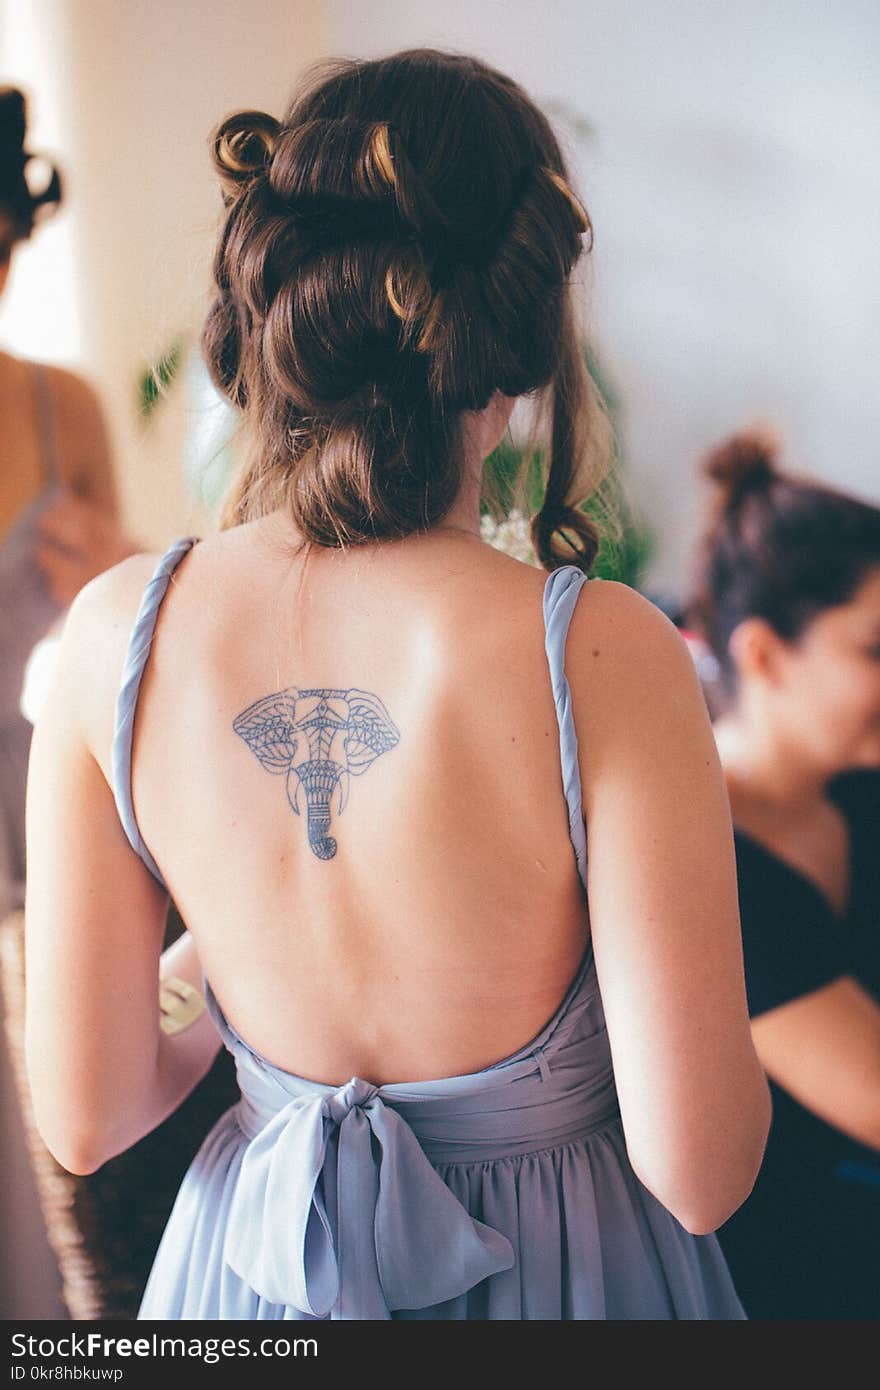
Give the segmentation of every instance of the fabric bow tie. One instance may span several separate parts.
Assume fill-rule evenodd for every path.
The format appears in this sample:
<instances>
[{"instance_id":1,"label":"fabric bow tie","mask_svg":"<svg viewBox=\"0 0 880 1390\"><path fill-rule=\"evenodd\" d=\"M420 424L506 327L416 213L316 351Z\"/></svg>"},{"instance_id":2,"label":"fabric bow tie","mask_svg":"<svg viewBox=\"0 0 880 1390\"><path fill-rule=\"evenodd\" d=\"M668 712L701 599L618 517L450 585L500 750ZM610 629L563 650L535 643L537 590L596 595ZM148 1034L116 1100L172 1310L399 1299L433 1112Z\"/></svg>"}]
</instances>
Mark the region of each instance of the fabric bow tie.
<instances>
[{"instance_id":1,"label":"fabric bow tie","mask_svg":"<svg viewBox=\"0 0 880 1390\"><path fill-rule=\"evenodd\" d=\"M486 1277L512 1267L516 1258L508 1238L470 1215L430 1165L410 1126L381 1098L378 1088L356 1077L331 1094L293 1098L259 1127L261 1118L242 1106L243 1126L253 1134L243 1156L228 1217L224 1257L229 1266L264 1299L314 1315L353 1319L389 1319L391 1310L429 1307L462 1294Z\"/></svg>"}]
</instances>

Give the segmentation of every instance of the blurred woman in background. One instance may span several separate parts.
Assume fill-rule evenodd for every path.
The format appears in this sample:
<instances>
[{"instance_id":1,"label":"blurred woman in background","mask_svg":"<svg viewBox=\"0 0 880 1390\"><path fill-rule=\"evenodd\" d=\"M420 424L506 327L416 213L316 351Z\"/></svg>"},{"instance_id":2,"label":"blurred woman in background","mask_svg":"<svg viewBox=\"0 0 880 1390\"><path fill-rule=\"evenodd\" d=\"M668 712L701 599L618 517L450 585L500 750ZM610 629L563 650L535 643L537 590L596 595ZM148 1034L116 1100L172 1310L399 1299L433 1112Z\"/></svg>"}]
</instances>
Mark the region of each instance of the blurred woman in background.
<instances>
[{"instance_id":1,"label":"blurred woman in background","mask_svg":"<svg viewBox=\"0 0 880 1390\"><path fill-rule=\"evenodd\" d=\"M776 444L765 431L740 433L710 454L704 466L717 491L687 618L717 658L724 702L713 724L733 811L747 986L755 1045L772 1083L774 1118L764 1163L752 1195L718 1233L741 1298L751 1318L872 1318L880 1314L880 868L876 837L880 818L880 509L776 469Z\"/></svg>"},{"instance_id":2,"label":"blurred woman in background","mask_svg":"<svg viewBox=\"0 0 880 1390\"><path fill-rule=\"evenodd\" d=\"M0 920L24 903L25 859L25 787L32 726L20 709L24 674L32 650L61 620L74 596L87 581L139 547L121 531L109 448L100 407L91 387L69 371L29 361L0 350ZM0 1243L15 1278L0 1279L0 1317L60 1317L64 1314L30 1176L12 1078L0 1033L0 1129L4 1158L3 1200L0 1204ZM25 148L26 114L24 94L14 88L0 88L0 296L6 287L13 253L31 234L37 222L57 211L61 197L60 173L51 165L39 191L31 185L32 156Z\"/></svg>"},{"instance_id":3,"label":"blurred woman in background","mask_svg":"<svg viewBox=\"0 0 880 1390\"><path fill-rule=\"evenodd\" d=\"M20 710L22 681L28 656L88 580L139 548L121 532L118 522L118 502L106 432L96 395L80 377L58 367L41 364L0 351L0 675L0 916L23 903L25 775L32 727ZM26 115L24 94L13 88L0 89L0 295L6 287L14 249L29 238L38 221L59 208L62 180L53 166L41 191L32 191L27 168L35 157L25 150Z\"/></svg>"},{"instance_id":4,"label":"blurred woman in background","mask_svg":"<svg viewBox=\"0 0 880 1390\"><path fill-rule=\"evenodd\" d=\"M221 533L118 565L76 601L35 738L28 783L27 1055L38 1126L60 1163L85 1175L123 1152L180 1105L223 1045L235 1058L241 1097L208 1133L180 1188L138 1313L141 1319L493 1319L742 1318L713 1230L751 1190L769 1125L769 1092L752 1042L746 1005L729 810L708 719L687 653L669 621L627 586L587 580L600 539L583 509L596 418L574 316L571 275L591 228L548 120L513 80L476 59L418 49L372 61L322 64L279 120L266 112L238 111L222 122L212 142L226 210L215 260L216 295L201 339L216 385L245 416L254 450L229 491ZM551 414L544 499L530 522L540 570L481 541L482 474L519 397L539 395ZM208 1013L175 1035L163 1033L156 1006L157 967L171 897L197 946Z\"/></svg>"}]
</instances>

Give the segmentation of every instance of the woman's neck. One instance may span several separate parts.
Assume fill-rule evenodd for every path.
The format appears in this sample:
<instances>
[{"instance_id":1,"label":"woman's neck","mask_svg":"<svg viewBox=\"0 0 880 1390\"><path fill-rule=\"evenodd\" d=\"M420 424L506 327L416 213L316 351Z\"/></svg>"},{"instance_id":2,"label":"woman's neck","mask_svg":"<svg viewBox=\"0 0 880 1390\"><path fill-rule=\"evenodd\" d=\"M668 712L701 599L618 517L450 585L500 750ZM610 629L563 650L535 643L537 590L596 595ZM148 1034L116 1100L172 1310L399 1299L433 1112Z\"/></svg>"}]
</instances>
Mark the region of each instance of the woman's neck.
<instances>
[{"instance_id":1,"label":"woman's neck","mask_svg":"<svg viewBox=\"0 0 880 1390\"><path fill-rule=\"evenodd\" d=\"M759 811L762 807L775 816L793 820L807 819L817 811L826 800L825 789L832 773L809 756L802 748L767 726L755 726L735 714L726 714L717 719L713 727L720 758L735 814L738 805Z\"/></svg>"}]
</instances>

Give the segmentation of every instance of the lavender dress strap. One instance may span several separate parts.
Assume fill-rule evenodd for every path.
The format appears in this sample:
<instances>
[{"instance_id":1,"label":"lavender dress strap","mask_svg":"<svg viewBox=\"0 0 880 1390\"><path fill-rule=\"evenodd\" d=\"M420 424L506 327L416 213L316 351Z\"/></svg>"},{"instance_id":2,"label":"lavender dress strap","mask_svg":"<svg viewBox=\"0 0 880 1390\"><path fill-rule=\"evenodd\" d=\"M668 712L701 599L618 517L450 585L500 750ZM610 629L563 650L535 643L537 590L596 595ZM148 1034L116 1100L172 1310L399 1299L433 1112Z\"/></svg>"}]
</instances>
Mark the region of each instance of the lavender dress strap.
<instances>
[{"instance_id":1,"label":"lavender dress strap","mask_svg":"<svg viewBox=\"0 0 880 1390\"><path fill-rule=\"evenodd\" d=\"M114 738L112 748L112 775L114 795L119 816L129 842L161 887L168 891L164 879L140 832L133 805L131 779L133 730L139 691L151 646L159 609L175 569L199 538L190 536L175 540L161 558L144 592L131 637L116 706Z\"/></svg>"},{"instance_id":2,"label":"lavender dress strap","mask_svg":"<svg viewBox=\"0 0 880 1390\"><path fill-rule=\"evenodd\" d=\"M561 772L564 792L569 812L569 829L578 870L585 892L587 883L587 843L582 811L582 792L578 756L578 739L573 716L570 687L565 672L565 649L572 615L581 590L588 578L579 568L566 564L552 572L545 586L543 604L545 627L545 643L559 726Z\"/></svg>"}]
</instances>

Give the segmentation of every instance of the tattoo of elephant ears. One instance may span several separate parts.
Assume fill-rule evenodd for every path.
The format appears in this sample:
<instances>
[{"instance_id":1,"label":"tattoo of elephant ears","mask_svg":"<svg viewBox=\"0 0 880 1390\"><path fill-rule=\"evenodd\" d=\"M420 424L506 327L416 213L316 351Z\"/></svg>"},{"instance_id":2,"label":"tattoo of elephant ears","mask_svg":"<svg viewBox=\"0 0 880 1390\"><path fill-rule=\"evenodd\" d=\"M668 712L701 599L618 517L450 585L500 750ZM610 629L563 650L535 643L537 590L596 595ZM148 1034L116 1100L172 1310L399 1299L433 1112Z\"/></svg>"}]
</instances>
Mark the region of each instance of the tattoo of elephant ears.
<instances>
[{"instance_id":1,"label":"tattoo of elephant ears","mask_svg":"<svg viewBox=\"0 0 880 1390\"><path fill-rule=\"evenodd\" d=\"M308 843L318 859L331 859L337 852L337 842L329 833L332 800L336 796L336 815L341 815L348 800L350 776L361 776L377 758L397 745L400 735L380 698L361 689L301 689L292 687L257 700L234 718L233 728L268 772L285 777L287 799L296 816L301 814L301 798L305 800Z\"/></svg>"}]
</instances>

